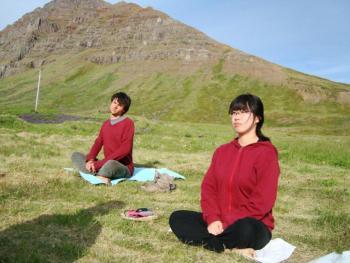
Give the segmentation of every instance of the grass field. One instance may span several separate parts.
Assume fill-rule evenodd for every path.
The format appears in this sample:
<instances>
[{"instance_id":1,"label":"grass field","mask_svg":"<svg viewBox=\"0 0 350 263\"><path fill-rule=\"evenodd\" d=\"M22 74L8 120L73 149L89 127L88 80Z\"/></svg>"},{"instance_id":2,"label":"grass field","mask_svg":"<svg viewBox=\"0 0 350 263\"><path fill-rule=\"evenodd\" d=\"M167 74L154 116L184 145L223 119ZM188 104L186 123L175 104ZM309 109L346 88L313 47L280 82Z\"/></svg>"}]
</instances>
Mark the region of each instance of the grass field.
<instances>
[{"instance_id":1,"label":"grass field","mask_svg":"<svg viewBox=\"0 0 350 263\"><path fill-rule=\"evenodd\" d=\"M16 115L2 113L0 117L0 174L0 262L71 262L77 260L81 262L246 262L243 258L231 253L216 254L197 247L184 246L169 232L168 217L172 211L179 209L199 210L199 189L203 175L209 164L212 153L217 146L232 139L233 133L229 124L188 123L154 120L138 116L132 116L136 124L136 132L134 148L134 160L138 164L169 168L186 176L186 181L177 181L177 189L171 193L147 193L142 191L139 183L125 182L113 187L93 186L82 181L77 175L66 173L62 168L71 166L69 159L71 153L76 150L87 152L97 133L102 120L108 116L101 114L91 120L53 124L30 124L18 119ZM339 126L326 124L322 127L307 125L266 126L265 131L279 150L281 170L278 198L274 212L277 224L272 237L280 237L297 247L289 262L305 262L333 251L348 250L350 237L350 183L349 178L350 158L350 138ZM161 217L151 222L124 221L119 215L124 209L146 207L154 209Z\"/></svg>"}]
</instances>

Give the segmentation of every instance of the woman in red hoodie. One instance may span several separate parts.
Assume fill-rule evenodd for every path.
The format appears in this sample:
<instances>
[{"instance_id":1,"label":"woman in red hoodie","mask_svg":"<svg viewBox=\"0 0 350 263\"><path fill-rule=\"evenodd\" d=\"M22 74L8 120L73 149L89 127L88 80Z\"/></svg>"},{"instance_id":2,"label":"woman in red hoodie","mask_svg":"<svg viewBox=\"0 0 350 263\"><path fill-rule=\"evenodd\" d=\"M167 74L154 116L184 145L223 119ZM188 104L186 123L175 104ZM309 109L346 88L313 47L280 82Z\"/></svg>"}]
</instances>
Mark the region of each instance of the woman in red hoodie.
<instances>
[{"instance_id":1,"label":"woman in red hoodie","mask_svg":"<svg viewBox=\"0 0 350 263\"><path fill-rule=\"evenodd\" d=\"M169 220L170 227L174 233L182 242L192 245L201 245L212 251L221 252L227 249L236 249L243 254L254 255L254 250L263 248L271 239L271 232L274 227L274 221L272 210L276 199L279 173L278 155L277 151L268 138L263 135L261 131L264 121L264 112L263 105L259 97L249 94L243 94L234 99L230 104L229 113L232 117L232 125L237 135L234 140L221 146L215 151L210 165L201 185L201 203L202 213L182 210L173 212Z\"/></svg>"}]
</instances>

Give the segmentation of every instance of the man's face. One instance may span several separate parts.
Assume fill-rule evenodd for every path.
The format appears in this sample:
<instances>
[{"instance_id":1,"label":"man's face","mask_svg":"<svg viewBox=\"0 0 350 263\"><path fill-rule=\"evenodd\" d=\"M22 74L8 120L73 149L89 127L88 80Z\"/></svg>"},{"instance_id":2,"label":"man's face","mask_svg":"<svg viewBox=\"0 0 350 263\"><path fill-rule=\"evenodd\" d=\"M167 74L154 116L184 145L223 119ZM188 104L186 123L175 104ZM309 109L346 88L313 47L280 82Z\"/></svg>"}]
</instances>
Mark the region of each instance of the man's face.
<instances>
[{"instance_id":1,"label":"man's face","mask_svg":"<svg viewBox=\"0 0 350 263\"><path fill-rule=\"evenodd\" d=\"M119 105L118 98L116 98L111 102L110 107L110 111L112 115L116 117L119 116L123 115L124 111L124 106L120 104Z\"/></svg>"}]
</instances>

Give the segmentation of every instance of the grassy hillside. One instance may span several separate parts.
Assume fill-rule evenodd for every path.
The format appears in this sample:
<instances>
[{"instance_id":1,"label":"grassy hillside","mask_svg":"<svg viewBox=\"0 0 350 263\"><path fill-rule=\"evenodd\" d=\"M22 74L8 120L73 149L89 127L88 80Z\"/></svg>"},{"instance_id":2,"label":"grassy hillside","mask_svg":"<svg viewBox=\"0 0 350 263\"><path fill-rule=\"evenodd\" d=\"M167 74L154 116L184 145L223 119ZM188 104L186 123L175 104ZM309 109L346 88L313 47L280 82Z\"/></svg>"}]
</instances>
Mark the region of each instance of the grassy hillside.
<instances>
[{"instance_id":1,"label":"grassy hillside","mask_svg":"<svg viewBox=\"0 0 350 263\"><path fill-rule=\"evenodd\" d=\"M50 58L53 62L43 68L39 108L39 112L48 113L69 113L95 115L108 109L109 98L112 93L118 90L123 90L130 94L133 100L131 114L142 116L153 119L198 122L224 123L228 120L227 108L233 97L241 93L250 92L258 95L263 99L266 109L268 123L274 126L289 126L293 125L312 126L323 126L336 125L343 128L349 127L349 120L350 104L343 104L335 103L335 97L339 95L339 90L349 90L349 85L343 85L289 71L290 79L289 85L272 85L240 75L230 75L222 70L224 61L220 60L216 64L200 66L198 70L192 72L186 70L185 64L180 71L174 69L181 68L180 61L152 63L100 65L93 64L85 61L83 55L67 56ZM0 108L2 112L17 113L29 112L33 110L37 85L38 71L30 70L27 72L0 80ZM320 93L314 96L322 96L326 98L318 103L303 99L306 95L311 96L316 92ZM325 90L322 94L319 89Z\"/></svg>"}]
</instances>

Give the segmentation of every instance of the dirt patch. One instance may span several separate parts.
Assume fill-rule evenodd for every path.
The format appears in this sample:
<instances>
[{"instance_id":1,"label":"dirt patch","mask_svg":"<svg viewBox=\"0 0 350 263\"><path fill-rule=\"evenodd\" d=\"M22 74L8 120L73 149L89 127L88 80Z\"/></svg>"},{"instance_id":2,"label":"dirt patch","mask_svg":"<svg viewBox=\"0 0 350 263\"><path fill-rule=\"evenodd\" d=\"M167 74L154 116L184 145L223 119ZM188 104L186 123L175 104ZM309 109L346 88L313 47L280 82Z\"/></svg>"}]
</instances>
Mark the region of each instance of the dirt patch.
<instances>
[{"instance_id":1,"label":"dirt patch","mask_svg":"<svg viewBox=\"0 0 350 263\"><path fill-rule=\"evenodd\" d=\"M52 123L53 124L62 123L66 121L75 121L91 119L84 117L76 116L61 114L54 115L36 114L23 114L18 117L27 122L37 124L48 124Z\"/></svg>"},{"instance_id":2,"label":"dirt patch","mask_svg":"<svg viewBox=\"0 0 350 263\"><path fill-rule=\"evenodd\" d=\"M350 104L350 91L342 91L338 93L337 98L337 102L344 104Z\"/></svg>"}]
</instances>

